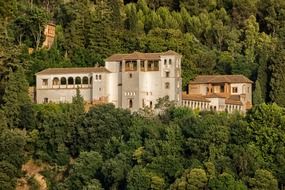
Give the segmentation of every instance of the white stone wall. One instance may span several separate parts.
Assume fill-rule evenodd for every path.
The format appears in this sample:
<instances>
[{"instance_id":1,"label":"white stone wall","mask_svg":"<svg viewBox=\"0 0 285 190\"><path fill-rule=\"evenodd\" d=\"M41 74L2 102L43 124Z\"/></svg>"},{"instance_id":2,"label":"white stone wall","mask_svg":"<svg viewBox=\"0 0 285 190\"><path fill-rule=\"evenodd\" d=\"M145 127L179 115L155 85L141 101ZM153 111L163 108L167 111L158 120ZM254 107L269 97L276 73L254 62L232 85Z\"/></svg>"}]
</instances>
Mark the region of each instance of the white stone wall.
<instances>
[{"instance_id":1,"label":"white stone wall","mask_svg":"<svg viewBox=\"0 0 285 190\"><path fill-rule=\"evenodd\" d=\"M44 103L44 98L48 98L48 102L52 102L56 103L63 102L72 102L72 98L76 95L76 88L72 88L74 89L39 89L37 90L36 97L37 103ZM84 101L89 102L91 101L91 88L86 88L84 89L80 89L80 93L81 95L84 99Z\"/></svg>"}]
</instances>

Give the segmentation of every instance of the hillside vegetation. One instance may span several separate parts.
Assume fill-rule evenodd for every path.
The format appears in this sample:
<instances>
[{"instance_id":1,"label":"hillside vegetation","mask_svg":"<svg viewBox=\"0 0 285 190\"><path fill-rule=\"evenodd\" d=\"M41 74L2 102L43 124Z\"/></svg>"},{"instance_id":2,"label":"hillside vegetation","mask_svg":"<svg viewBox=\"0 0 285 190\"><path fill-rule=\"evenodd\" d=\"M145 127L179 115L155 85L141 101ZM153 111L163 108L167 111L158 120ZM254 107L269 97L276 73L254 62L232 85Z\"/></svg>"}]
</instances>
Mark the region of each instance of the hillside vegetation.
<instances>
[{"instance_id":1,"label":"hillside vegetation","mask_svg":"<svg viewBox=\"0 0 285 190\"><path fill-rule=\"evenodd\" d=\"M134 2L115 0L0 0L0 189L7 190L15 188L18 179L26 177L30 187L38 187L37 180L27 177L20 167L32 159L49 166L39 173L46 179L48 189L178 189L284 189L285 179L285 115L284 111L285 101L285 0L139 0ZM254 102L256 106L246 115L206 112L197 112L182 108L167 107L165 112L156 116L148 109L135 113L115 108L111 105L102 105L85 112L82 98L79 93L74 99L72 104L61 104L33 105L28 95L28 87L35 84L35 73L48 67L79 67L103 65L105 58L115 53L127 53L135 51L148 52L162 52L171 49L183 55L182 64L183 87L198 74L242 74L254 81ZM49 49L42 48L44 26L50 22L56 23L56 38L53 46ZM29 54L29 48L33 48L33 52Z\"/></svg>"}]
</instances>

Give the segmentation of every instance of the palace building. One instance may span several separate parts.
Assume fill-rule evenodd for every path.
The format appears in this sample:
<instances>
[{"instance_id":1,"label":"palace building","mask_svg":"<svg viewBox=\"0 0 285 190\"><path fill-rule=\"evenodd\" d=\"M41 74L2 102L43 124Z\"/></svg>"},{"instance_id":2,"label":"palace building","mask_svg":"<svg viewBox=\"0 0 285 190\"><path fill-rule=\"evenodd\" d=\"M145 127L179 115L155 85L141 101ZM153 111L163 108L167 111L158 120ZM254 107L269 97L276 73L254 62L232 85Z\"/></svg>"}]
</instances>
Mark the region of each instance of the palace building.
<instances>
[{"instance_id":1,"label":"palace building","mask_svg":"<svg viewBox=\"0 0 285 190\"><path fill-rule=\"evenodd\" d=\"M36 73L36 103L59 102L72 102L72 97L76 95L76 90L78 87L85 102L93 104L100 103L112 103L117 107L130 109L132 111L136 111L140 108L148 107L153 109L158 98L168 96L170 101L174 101L181 106L182 98L181 59L181 55L173 51L158 53L144 53L136 52L129 54L115 54L109 57L105 61L105 67L65 68L50 68Z\"/></svg>"},{"instance_id":2,"label":"palace building","mask_svg":"<svg viewBox=\"0 0 285 190\"><path fill-rule=\"evenodd\" d=\"M223 111L232 112L236 111L241 112L245 112L252 107L252 81L242 75L199 75L194 80L189 82L188 87L188 93L183 93L182 105L193 109L206 110Z\"/></svg>"}]
</instances>

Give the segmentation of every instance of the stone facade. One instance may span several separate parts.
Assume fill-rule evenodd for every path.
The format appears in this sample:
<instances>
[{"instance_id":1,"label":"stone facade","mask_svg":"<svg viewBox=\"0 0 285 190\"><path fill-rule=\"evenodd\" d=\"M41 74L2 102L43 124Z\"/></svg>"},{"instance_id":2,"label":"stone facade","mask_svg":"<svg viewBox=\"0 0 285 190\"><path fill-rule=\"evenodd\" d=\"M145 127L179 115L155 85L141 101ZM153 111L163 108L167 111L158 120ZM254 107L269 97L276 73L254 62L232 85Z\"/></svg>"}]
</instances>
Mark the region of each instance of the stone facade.
<instances>
[{"instance_id":1,"label":"stone facade","mask_svg":"<svg viewBox=\"0 0 285 190\"><path fill-rule=\"evenodd\" d=\"M56 27L55 24L51 23L47 24L44 30L45 39L43 43L42 47L49 49L51 48L54 42L55 36L55 31Z\"/></svg>"},{"instance_id":2,"label":"stone facade","mask_svg":"<svg viewBox=\"0 0 285 190\"><path fill-rule=\"evenodd\" d=\"M183 98L182 102L183 106L189 107L195 109L205 110L226 111L231 113L235 111L244 112L252 107L252 83L249 79L244 76L240 75L201 75L196 77L193 81L189 82L188 89L188 93L183 93Z\"/></svg>"},{"instance_id":3,"label":"stone facade","mask_svg":"<svg viewBox=\"0 0 285 190\"><path fill-rule=\"evenodd\" d=\"M175 52L171 51L160 53L145 53L135 52L131 54L115 54L106 59L105 63L105 67L75 68L56 68L44 70L36 74L37 81L36 90L36 99L37 103L56 102L71 102L76 93L76 89L79 88L81 94L86 102L91 103L98 103L105 102L112 103L117 107L130 109L132 111L136 111L140 108L149 107L153 109L157 99L165 96L169 96L169 100L175 100L179 106L182 100L182 93L181 87L182 83L181 74L181 56Z\"/></svg>"}]
</instances>

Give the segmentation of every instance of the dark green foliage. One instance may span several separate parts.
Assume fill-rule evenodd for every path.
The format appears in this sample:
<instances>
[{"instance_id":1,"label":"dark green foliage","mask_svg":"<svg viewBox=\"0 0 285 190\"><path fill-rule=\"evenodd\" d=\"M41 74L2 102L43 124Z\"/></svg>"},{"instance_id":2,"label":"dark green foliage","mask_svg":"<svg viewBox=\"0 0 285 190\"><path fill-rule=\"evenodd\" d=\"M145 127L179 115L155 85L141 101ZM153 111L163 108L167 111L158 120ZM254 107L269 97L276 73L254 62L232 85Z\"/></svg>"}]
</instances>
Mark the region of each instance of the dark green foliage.
<instances>
[{"instance_id":1,"label":"dark green foliage","mask_svg":"<svg viewBox=\"0 0 285 190\"><path fill-rule=\"evenodd\" d=\"M262 97L262 94L260 84L258 80L257 80L255 84L255 90L253 92L253 104L256 105L263 103L264 101Z\"/></svg>"},{"instance_id":2,"label":"dark green foliage","mask_svg":"<svg viewBox=\"0 0 285 190\"><path fill-rule=\"evenodd\" d=\"M25 81L25 76L24 71L22 67L19 67L15 73L11 72L9 75L9 81L7 82L7 86L5 90L5 93L3 97L4 103L3 110L5 114L7 121L8 126L12 128L21 125L21 117L27 107L31 102L30 98L28 95L28 84L26 80Z\"/></svg>"},{"instance_id":3,"label":"dark green foliage","mask_svg":"<svg viewBox=\"0 0 285 190\"><path fill-rule=\"evenodd\" d=\"M284 75L285 61L285 51L284 49L280 49L275 58L273 60L274 64L271 65L271 69L272 75L270 83L271 90L270 95L271 100L281 106L285 106L285 85L284 87L285 79Z\"/></svg>"},{"instance_id":4,"label":"dark green foliage","mask_svg":"<svg viewBox=\"0 0 285 190\"><path fill-rule=\"evenodd\" d=\"M48 171L44 171L48 180L49 188L56 189L245 189L275 189L284 187L285 181L285 129L284 109L280 107L285 105L284 71L285 7L284 0L208 0L180 1L168 0L140 0L127 4L120 0L81 0L63 1L59 0L7 1L0 0L0 70L0 189L15 189L16 181L21 175L20 169L27 156L49 164ZM127 53L135 51L148 52L162 52L171 49L183 55L182 66L183 88L198 74L245 74L256 84L253 99L256 106L246 115L206 112L195 112L186 108L177 108L165 98L160 99L157 107L161 110L159 117L146 109L139 114L116 108L112 105L102 105L92 108L88 111L84 110L84 103L79 91L71 104L32 105L27 94L28 87L27 78L30 85L35 85L35 72L52 67L84 67L104 64L104 59L114 53ZM56 36L52 49L40 49L44 39L43 32L45 26L50 20L56 23ZM34 48L34 53L28 54L28 48ZM274 102L278 104L267 105L262 102Z\"/></svg>"},{"instance_id":5,"label":"dark green foliage","mask_svg":"<svg viewBox=\"0 0 285 190\"><path fill-rule=\"evenodd\" d=\"M102 156L97 152L92 151L90 152L81 152L80 156L72 166L69 172L69 176L66 181L67 187L69 189L82 189L83 186L86 186L91 185L91 180L99 176L98 172L102 165Z\"/></svg>"},{"instance_id":6,"label":"dark green foliage","mask_svg":"<svg viewBox=\"0 0 285 190\"><path fill-rule=\"evenodd\" d=\"M113 137L127 139L128 137L127 131L132 125L132 117L130 113L126 110L114 109L114 107L111 103L107 105L103 105L92 108L90 110L86 115L84 120L82 124L82 128L80 134L79 140L82 147L87 150L95 150L99 152L103 151L104 148L111 139Z\"/></svg>"},{"instance_id":7,"label":"dark green foliage","mask_svg":"<svg viewBox=\"0 0 285 190\"><path fill-rule=\"evenodd\" d=\"M255 176L250 181L250 185L252 188L253 189L268 189L276 190L278 189L278 185L277 181L270 171L265 170L261 169L260 170L256 170Z\"/></svg>"}]
</instances>

